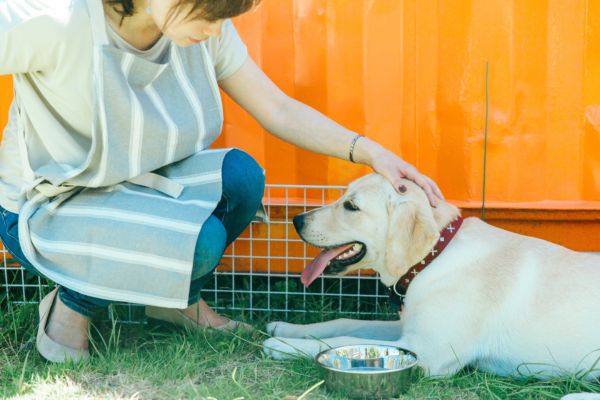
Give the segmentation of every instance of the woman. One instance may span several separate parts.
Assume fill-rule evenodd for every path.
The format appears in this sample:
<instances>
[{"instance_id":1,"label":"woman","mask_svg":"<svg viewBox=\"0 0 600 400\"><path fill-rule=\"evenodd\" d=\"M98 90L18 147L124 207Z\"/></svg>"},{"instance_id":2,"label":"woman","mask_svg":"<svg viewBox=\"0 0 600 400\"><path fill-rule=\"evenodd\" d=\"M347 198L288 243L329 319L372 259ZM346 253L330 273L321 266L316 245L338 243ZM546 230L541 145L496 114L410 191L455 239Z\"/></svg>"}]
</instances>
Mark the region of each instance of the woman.
<instances>
[{"instance_id":1,"label":"woman","mask_svg":"<svg viewBox=\"0 0 600 400\"><path fill-rule=\"evenodd\" d=\"M206 150L219 134L222 126L222 107L218 90L219 86L275 136L311 151L369 165L395 185L402 176L413 180L425 190L433 206L442 195L433 181L380 145L346 129L311 108L284 95L256 65L228 19L254 8L258 0L24 0L0 2L0 74L13 74L15 94L0 153L0 201L3 224L0 235L8 251L27 268L58 283L58 287L41 301L37 348L44 358L56 362L89 358L87 335L91 316L113 301L145 303L147 316L194 328L232 329L247 326L214 313L200 297L200 289L212 273L227 246L244 230L260 207L264 186L264 172L250 156L237 149Z\"/></svg>"}]
</instances>

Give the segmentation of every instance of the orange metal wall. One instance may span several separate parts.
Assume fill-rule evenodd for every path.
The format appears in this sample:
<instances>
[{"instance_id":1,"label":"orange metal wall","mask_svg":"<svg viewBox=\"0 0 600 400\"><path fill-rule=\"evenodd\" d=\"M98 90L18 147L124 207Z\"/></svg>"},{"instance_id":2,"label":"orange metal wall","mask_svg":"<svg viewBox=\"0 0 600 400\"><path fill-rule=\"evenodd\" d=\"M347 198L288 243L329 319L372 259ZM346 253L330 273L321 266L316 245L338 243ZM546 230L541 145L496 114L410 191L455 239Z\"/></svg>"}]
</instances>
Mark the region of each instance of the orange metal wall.
<instances>
[{"instance_id":1,"label":"orange metal wall","mask_svg":"<svg viewBox=\"0 0 600 400\"><path fill-rule=\"evenodd\" d=\"M479 204L482 191L483 132L485 119L485 64L489 61L489 125L487 199L490 206L544 208L599 208L600 192L600 1L590 0L264 0L258 9L234 21L254 58L284 91L312 106L346 126L383 143L435 179L449 198L464 206ZM297 149L265 133L249 116L226 98L226 129L216 145L241 147L254 155L267 169L267 183L310 184L344 184L369 171L365 168ZM12 92L6 76L0 79L0 125L4 126L6 108Z\"/></svg>"},{"instance_id":2,"label":"orange metal wall","mask_svg":"<svg viewBox=\"0 0 600 400\"><path fill-rule=\"evenodd\" d=\"M383 143L439 182L446 196L466 206L479 203L482 191L483 136L485 119L485 65L489 61L489 106L487 196L490 205L505 207L524 205L536 208L599 208L600 192L600 1L588 0L264 0L259 9L234 21L255 59L278 85L292 96L311 105L346 126ZM250 151L266 166L268 183L345 184L369 170L296 149L264 133L249 117L227 101L227 127L219 144L239 146Z\"/></svg>"},{"instance_id":3,"label":"orange metal wall","mask_svg":"<svg viewBox=\"0 0 600 400\"><path fill-rule=\"evenodd\" d=\"M10 76L0 76L0 138L1 136L7 121L8 110L12 97L13 92L12 83Z\"/></svg>"}]
</instances>

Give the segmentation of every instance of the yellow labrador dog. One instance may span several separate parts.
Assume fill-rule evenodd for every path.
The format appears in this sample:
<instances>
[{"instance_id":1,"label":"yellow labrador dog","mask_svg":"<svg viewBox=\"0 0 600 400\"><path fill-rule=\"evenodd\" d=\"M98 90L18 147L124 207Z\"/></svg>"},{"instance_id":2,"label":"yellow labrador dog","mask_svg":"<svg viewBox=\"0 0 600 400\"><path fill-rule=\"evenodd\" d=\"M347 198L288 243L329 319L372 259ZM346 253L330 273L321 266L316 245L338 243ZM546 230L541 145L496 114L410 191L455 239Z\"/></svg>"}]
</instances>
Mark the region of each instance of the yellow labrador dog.
<instances>
[{"instance_id":1,"label":"yellow labrador dog","mask_svg":"<svg viewBox=\"0 0 600 400\"><path fill-rule=\"evenodd\" d=\"M546 378L568 374L587 372L586 378L598 378L600 371L595 364L600 357L600 256L572 251L546 241L509 232L489 225L477 218L466 218L442 252L410 282L399 321L364 321L345 319L306 325L272 322L266 328L272 337L264 342L264 352L276 359L302 354L311 356L328 347L365 343L394 345L414 351L419 356L419 362L428 375L449 376L467 365L500 375L524 375ZM302 239L324 250L302 275L303 284L308 285L322 272L341 275L360 268L374 268L386 286L394 285L413 266L425 260L442 238L440 234L459 216L459 209L446 202L432 209L423 191L412 182L405 179L403 193L398 193L381 175L371 174L354 181L336 203L296 216L294 223Z\"/></svg>"}]
</instances>

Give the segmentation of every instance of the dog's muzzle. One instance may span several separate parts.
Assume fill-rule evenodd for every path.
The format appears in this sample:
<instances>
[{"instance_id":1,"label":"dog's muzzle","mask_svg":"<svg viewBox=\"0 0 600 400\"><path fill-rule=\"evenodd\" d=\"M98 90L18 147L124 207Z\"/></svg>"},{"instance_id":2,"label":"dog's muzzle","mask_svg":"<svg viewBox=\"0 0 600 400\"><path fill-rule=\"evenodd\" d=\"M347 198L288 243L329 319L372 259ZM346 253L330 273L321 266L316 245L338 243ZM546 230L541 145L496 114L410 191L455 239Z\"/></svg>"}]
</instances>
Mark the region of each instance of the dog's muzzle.
<instances>
[{"instance_id":1,"label":"dog's muzzle","mask_svg":"<svg viewBox=\"0 0 600 400\"><path fill-rule=\"evenodd\" d=\"M305 214L299 214L293 218L293 224L298 234L301 234L301 232L304 226L305 222Z\"/></svg>"}]
</instances>

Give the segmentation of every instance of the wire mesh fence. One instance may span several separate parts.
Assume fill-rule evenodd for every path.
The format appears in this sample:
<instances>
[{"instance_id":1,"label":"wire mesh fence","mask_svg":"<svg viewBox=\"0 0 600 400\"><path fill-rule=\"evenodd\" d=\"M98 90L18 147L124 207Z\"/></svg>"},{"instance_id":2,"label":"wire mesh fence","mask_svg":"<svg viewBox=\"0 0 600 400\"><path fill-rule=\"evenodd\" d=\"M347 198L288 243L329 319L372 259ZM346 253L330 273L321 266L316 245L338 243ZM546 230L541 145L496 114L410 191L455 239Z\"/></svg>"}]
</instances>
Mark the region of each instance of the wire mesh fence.
<instances>
[{"instance_id":1,"label":"wire mesh fence","mask_svg":"<svg viewBox=\"0 0 600 400\"><path fill-rule=\"evenodd\" d=\"M203 289L203 298L218 311L233 314L244 314L246 318L251 319L267 314L271 317L290 319L311 313L328 313L368 318L387 314L386 304L387 292L373 272L365 271L344 277L334 276L322 276L306 289L300 282L300 274L304 267L319 252L299 239L291 221L294 215L326 204L338 198L346 188L341 186L267 185L265 191L265 205L270 219L269 223L253 222L226 251L211 281ZM0 301L10 304L37 303L53 284L44 279L29 273L11 258L9 253L2 249L2 265L0 269ZM142 305L116 303L109 308L107 317L128 323L144 322Z\"/></svg>"}]
</instances>

